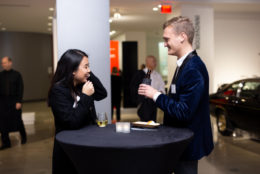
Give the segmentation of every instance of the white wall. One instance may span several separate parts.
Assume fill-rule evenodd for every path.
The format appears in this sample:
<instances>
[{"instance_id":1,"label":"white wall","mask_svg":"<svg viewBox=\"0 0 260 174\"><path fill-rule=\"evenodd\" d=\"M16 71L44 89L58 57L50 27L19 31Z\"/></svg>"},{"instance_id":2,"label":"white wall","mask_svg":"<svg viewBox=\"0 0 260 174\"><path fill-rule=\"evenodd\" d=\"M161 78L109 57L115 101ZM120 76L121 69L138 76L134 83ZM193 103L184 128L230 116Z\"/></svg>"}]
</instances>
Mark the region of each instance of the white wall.
<instances>
[{"instance_id":1,"label":"white wall","mask_svg":"<svg viewBox=\"0 0 260 174\"><path fill-rule=\"evenodd\" d=\"M228 83L242 78L256 76L260 76L260 17L260 13L256 14L242 13L215 13L215 56L214 67L215 65L214 82L215 86L214 91L216 91L218 85L224 83Z\"/></svg>"}]
</instances>

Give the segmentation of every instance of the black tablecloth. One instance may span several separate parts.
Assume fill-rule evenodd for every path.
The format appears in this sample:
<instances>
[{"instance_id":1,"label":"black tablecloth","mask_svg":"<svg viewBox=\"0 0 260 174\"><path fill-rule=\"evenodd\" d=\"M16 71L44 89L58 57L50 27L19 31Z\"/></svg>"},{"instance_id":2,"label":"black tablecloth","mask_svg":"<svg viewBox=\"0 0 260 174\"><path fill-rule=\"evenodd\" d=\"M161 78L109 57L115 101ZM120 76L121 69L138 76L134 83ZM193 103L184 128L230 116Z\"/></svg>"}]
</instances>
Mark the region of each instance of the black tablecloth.
<instances>
[{"instance_id":1,"label":"black tablecloth","mask_svg":"<svg viewBox=\"0 0 260 174\"><path fill-rule=\"evenodd\" d=\"M116 133L115 125L108 125L107 127L101 128L97 126L89 126L79 130L63 131L56 135L56 139L61 145L64 150L72 161L78 171L79 174L97 174L101 173L110 174L149 174L158 174L171 173L172 169L182 153L194 135L189 129L180 129L162 126L157 129L139 130L133 130L129 133Z\"/></svg>"}]
</instances>

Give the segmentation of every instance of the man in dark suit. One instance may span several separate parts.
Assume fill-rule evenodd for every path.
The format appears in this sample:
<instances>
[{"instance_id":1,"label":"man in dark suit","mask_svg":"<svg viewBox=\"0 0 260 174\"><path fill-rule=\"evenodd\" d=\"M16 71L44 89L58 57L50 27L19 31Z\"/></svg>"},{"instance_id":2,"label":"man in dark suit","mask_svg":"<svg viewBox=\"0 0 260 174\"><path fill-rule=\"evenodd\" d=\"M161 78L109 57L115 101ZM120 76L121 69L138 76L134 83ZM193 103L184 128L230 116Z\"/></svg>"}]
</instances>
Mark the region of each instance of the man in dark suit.
<instances>
[{"instance_id":1,"label":"man in dark suit","mask_svg":"<svg viewBox=\"0 0 260 174\"><path fill-rule=\"evenodd\" d=\"M24 144L26 143L26 134L24 125L21 117L22 109L23 86L23 82L22 77L20 73L12 69L12 60L8 57L3 57L1 61L2 66L3 70L0 74L0 128L2 143L2 145L0 149L1 150L11 147L11 144L9 136L9 132L15 131L19 130L21 137L21 143Z\"/></svg>"},{"instance_id":2,"label":"man in dark suit","mask_svg":"<svg viewBox=\"0 0 260 174\"><path fill-rule=\"evenodd\" d=\"M141 84L139 88L138 93L154 100L157 106L164 111L164 124L168 126L191 129L194 133L194 138L185 151L179 161L178 165L175 166L174 173L177 174L197 174L198 160L207 155L213 150L213 144L210 120L209 107L209 79L206 67L196 52L192 47L192 45L194 34L194 29L192 23L188 18L179 16L180 17L175 17L166 22L163 27L164 31L163 37L164 41L164 45L168 48L168 54L171 55L177 56L177 67L170 87L169 94L167 95L162 94L155 89L148 85Z\"/></svg>"}]
</instances>

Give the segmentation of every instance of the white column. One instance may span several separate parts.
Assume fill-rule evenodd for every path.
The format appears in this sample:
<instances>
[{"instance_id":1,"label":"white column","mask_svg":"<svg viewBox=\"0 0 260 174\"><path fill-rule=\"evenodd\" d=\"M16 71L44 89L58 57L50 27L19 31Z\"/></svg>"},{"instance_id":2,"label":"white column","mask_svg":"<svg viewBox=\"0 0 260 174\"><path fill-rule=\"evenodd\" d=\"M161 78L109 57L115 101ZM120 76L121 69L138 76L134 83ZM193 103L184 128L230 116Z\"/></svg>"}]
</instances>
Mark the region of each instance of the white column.
<instances>
[{"instance_id":1,"label":"white column","mask_svg":"<svg viewBox=\"0 0 260 174\"><path fill-rule=\"evenodd\" d=\"M58 58L68 49L79 49L85 52L89 55L90 68L94 73L101 81L105 87L108 93L108 97L101 101L95 103L97 113L98 112L106 112L108 116L110 124L110 120L111 111L110 68L110 61L109 50L110 44L109 27L109 0L97 0L93 1L79 0L71 1L73 0L56 0L57 26L57 40Z\"/></svg>"}]
</instances>

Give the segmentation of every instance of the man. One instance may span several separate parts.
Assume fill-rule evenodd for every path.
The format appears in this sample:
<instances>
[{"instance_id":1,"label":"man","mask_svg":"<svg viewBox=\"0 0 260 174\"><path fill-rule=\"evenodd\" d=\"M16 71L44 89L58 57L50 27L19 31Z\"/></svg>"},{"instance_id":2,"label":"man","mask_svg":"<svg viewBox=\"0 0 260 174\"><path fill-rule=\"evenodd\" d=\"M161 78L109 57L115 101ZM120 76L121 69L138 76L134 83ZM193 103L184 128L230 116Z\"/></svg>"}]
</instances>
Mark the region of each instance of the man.
<instances>
[{"instance_id":1,"label":"man","mask_svg":"<svg viewBox=\"0 0 260 174\"><path fill-rule=\"evenodd\" d=\"M157 72L155 70L157 64L156 59L154 56L151 55L146 57L146 64L144 69L138 71L134 76L132 80L130 85L131 87L131 94L134 101L138 106L138 116L140 117L141 121L148 121L152 120L156 122L157 109L156 105L152 99L146 98L142 96L138 95L138 88L148 71L148 69L152 71L150 76L151 80L151 86L159 91L163 93L165 93L165 84L160 74Z\"/></svg>"},{"instance_id":2,"label":"man","mask_svg":"<svg viewBox=\"0 0 260 174\"><path fill-rule=\"evenodd\" d=\"M198 164L198 160L204 156L209 155L213 148L213 142L210 122L209 105L209 80L207 70L203 62L197 54L195 50L192 49L192 45L194 34L194 29L192 23L188 18L179 16L180 17L175 17L166 22L163 27L164 31L163 36L164 44L168 49L168 54L171 55L177 56L177 68L174 75L168 95L162 94L155 89L142 83L139 88L138 93L154 100L157 106L164 111L164 124L168 126L191 129L194 133L194 138L185 151L174 169L174 174L193 174L197 173Z\"/></svg>"},{"instance_id":3,"label":"man","mask_svg":"<svg viewBox=\"0 0 260 174\"><path fill-rule=\"evenodd\" d=\"M3 70L0 74L0 128L2 143L1 150L11 147L11 145L9 136L9 132L19 130L22 139L20 143L25 144L26 142L26 134L23 122L21 117L21 113L23 92L23 82L22 77L20 73L12 69L12 60L8 57L3 57L1 61L1 63Z\"/></svg>"}]
</instances>

